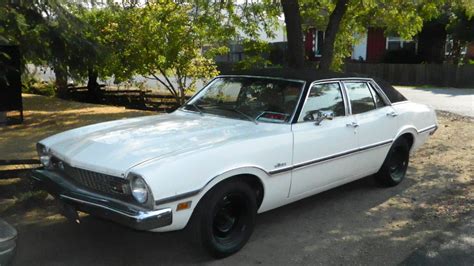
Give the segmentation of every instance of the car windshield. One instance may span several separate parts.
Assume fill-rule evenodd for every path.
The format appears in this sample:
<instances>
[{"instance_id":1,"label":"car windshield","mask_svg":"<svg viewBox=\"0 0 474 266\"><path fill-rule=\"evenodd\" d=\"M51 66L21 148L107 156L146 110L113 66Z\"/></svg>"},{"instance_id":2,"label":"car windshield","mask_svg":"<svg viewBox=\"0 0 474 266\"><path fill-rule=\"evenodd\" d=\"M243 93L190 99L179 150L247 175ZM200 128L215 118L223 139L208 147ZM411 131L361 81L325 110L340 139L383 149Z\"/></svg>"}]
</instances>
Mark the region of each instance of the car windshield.
<instances>
[{"instance_id":1,"label":"car windshield","mask_svg":"<svg viewBox=\"0 0 474 266\"><path fill-rule=\"evenodd\" d=\"M183 108L187 110L202 113L208 113L227 117L252 121L258 121L278 123L284 123L289 122L295 110L299 98L304 85L304 81L299 81L280 79L253 77L220 77L215 79L205 88L189 101Z\"/></svg>"}]
</instances>

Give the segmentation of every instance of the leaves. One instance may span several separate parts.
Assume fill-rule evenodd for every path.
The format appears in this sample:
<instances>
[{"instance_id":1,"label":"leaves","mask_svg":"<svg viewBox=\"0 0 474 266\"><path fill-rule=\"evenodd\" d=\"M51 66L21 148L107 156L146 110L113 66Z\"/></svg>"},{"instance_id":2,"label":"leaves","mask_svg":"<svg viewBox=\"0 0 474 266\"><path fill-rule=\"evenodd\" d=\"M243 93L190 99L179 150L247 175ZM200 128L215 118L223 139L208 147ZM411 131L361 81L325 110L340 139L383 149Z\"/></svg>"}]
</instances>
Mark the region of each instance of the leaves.
<instances>
[{"instance_id":1,"label":"leaves","mask_svg":"<svg viewBox=\"0 0 474 266\"><path fill-rule=\"evenodd\" d=\"M422 30L424 21L428 21L437 17L442 13L445 6L454 4L449 0L421 0L417 1L411 0L351 0L338 32L335 43L335 55L332 65L332 69L337 70L341 69L345 58L351 55L352 47L359 40L354 36L361 35L366 31L368 27L379 27L384 28L386 35L398 35L405 39L411 39ZM300 0L301 6L301 11L306 27L315 27L319 29L325 29L328 22L329 16L335 7L335 0L320 0L316 1L308 0ZM465 4L471 0L456 0ZM471 1L470 6L474 5Z\"/></svg>"}]
</instances>

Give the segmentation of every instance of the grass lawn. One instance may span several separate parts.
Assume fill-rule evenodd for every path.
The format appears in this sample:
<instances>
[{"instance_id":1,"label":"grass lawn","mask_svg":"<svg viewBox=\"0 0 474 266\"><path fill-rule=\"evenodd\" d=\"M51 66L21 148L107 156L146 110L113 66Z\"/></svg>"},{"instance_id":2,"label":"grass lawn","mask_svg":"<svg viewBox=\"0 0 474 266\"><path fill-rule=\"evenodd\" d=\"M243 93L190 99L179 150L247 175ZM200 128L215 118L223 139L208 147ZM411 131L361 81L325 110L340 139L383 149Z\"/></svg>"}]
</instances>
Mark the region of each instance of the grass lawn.
<instances>
[{"instance_id":1,"label":"grass lawn","mask_svg":"<svg viewBox=\"0 0 474 266\"><path fill-rule=\"evenodd\" d=\"M132 110L114 106L89 104L71 101L67 101L56 98L29 94L23 94L24 115L25 119L24 123L19 125L4 126L0 126L0 160L8 160L31 159L36 158L36 142L44 138L66 130L100 122L140 116L156 114L155 112Z\"/></svg>"}]
</instances>

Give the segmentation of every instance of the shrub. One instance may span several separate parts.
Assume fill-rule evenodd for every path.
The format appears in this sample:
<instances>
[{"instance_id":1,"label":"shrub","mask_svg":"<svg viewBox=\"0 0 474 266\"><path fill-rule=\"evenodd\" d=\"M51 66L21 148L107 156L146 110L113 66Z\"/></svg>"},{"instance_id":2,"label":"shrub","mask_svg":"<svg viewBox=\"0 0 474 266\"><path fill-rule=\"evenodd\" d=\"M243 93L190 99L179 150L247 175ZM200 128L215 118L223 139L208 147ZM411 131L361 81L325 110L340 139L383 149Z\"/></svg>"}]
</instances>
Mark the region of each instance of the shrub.
<instances>
[{"instance_id":1,"label":"shrub","mask_svg":"<svg viewBox=\"0 0 474 266\"><path fill-rule=\"evenodd\" d=\"M39 81L33 78L24 83L22 87L22 92L24 93L28 93L41 95L48 96L54 96L55 94L55 86L53 82Z\"/></svg>"}]
</instances>

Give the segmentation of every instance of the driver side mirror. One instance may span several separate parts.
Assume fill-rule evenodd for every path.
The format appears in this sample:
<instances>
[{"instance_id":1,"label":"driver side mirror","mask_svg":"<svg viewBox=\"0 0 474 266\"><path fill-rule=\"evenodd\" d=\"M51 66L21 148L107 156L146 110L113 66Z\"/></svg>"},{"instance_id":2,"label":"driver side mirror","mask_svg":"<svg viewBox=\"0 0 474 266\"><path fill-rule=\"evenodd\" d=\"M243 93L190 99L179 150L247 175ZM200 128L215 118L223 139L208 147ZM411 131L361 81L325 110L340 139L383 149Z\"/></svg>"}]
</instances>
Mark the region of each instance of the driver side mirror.
<instances>
[{"instance_id":1,"label":"driver side mirror","mask_svg":"<svg viewBox=\"0 0 474 266\"><path fill-rule=\"evenodd\" d=\"M312 111L308 111L305 116L304 119L306 121L312 120L315 121L315 125L320 125L323 120L331 120L335 117L334 112L330 111L326 111L314 110Z\"/></svg>"}]
</instances>

